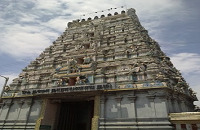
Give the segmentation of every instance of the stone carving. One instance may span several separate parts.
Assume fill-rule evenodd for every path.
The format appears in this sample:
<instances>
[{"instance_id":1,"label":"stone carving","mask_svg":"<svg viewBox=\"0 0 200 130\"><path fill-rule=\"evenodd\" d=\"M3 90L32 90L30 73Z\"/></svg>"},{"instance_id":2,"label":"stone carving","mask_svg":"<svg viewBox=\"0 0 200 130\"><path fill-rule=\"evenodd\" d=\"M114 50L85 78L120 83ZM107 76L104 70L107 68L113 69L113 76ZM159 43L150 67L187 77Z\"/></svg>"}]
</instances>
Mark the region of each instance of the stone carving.
<instances>
[{"instance_id":1,"label":"stone carving","mask_svg":"<svg viewBox=\"0 0 200 130\"><path fill-rule=\"evenodd\" d=\"M26 72L25 74L20 76L19 79L19 83L23 84L27 84L29 81L29 76Z\"/></svg>"},{"instance_id":2,"label":"stone carving","mask_svg":"<svg viewBox=\"0 0 200 130\"><path fill-rule=\"evenodd\" d=\"M69 27L67 28L71 28L73 24L72 22L68 22L67 26Z\"/></svg>"},{"instance_id":3,"label":"stone carving","mask_svg":"<svg viewBox=\"0 0 200 130\"><path fill-rule=\"evenodd\" d=\"M5 86L4 91L7 92L11 90L12 89L8 86Z\"/></svg>"},{"instance_id":4,"label":"stone carving","mask_svg":"<svg viewBox=\"0 0 200 130\"><path fill-rule=\"evenodd\" d=\"M124 87L127 88L133 88L133 85L132 84L128 84Z\"/></svg>"},{"instance_id":5,"label":"stone carving","mask_svg":"<svg viewBox=\"0 0 200 130\"><path fill-rule=\"evenodd\" d=\"M75 50L77 51L83 48L83 46L79 44L75 46Z\"/></svg>"},{"instance_id":6,"label":"stone carving","mask_svg":"<svg viewBox=\"0 0 200 130\"><path fill-rule=\"evenodd\" d=\"M158 72L158 74L152 75L153 79L156 80L163 80L165 77L162 72Z\"/></svg>"},{"instance_id":7,"label":"stone carving","mask_svg":"<svg viewBox=\"0 0 200 130\"><path fill-rule=\"evenodd\" d=\"M92 42L90 44L90 48L95 49L96 47L96 43Z\"/></svg>"},{"instance_id":8,"label":"stone carving","mask_svg":"<svg viewBox=\"0 0 200 130\"><path fill-rule=\"evenodd\" d=\"M105 74L106 70L105 66L104 68L100 68L99 72L102 74Z\"/></svg>"},{"instance_id":9,"label":"stone carving","mask_svg":"<svg viewBox=\"0 0 200 130\"><path fill-rule=\"evenodd\" d=\"M67 76L66 78L62 77L60 80L60 84L64 85L68 85L69 81L69 78Z\"/></svg>"},{"instance_id":10,"label":"stone carving","mask_svg":"<svg viewBox=\"0 0 200 130\"><path fill-rule=\"evenodd\" d=\"M93 22L89 22L89 31L93 31L94 29L94 23Z\"/></svg>"},{"instance_id":11,"label":"stone carving","mask_svg":"<svg viewBox=\"0 0 200 130\"><path fill-rule=\"evenodd\" d=\"M182 78L178 78L178 83L175 85L180 88L184 88L188 86L184 79Z\"/></svg>"},{"instance_id":12,"label":"stone carving","mask_svg":"<svg viewBox=\"0 0 200 130\"><path fill-rule=\"evenodd\" d=\"M59 65L55 70L56 73L58 73L62 67L62 66Z\"/></svg>"},{"instance_id":13,"label":"stone carving","mask_svg":"<svg viewBox=\"0 0 200 130\"><path fill-rule=\"evenodd\" d=\"M89 81L87 77L82 75L80 77L79 75L76 79L76 85L81 85L89 83Z\"/></svg>"},{"instance_id":14,"label":"stone carving","mask_svg":"<svg viewBox=\"0 0 200 130\"><path fill-rule=\"evenodd\" d=\"M157 87L158 86L164 86L164 84L158 80L156 80L153 85L153 86Z\"/></svg>"},{"instance_id":15,"label":"stone carving","mask_svg":"<svg viewBox=\"0 0 200 130\"><path fill-rule=\"evenodd\" d=\"M152 84L148 82L144 82L143 85L143 87L152 87L153 85Z\"/></svg>"},{"instance_id":16,"label":"stone carving","mask_svg":"<svg viewBox=\"0 0 200 130\"><path fill-rule=\"evenodd\" d=\"M62 78L55 79L53 80L54 86L59 87L59 86L68 85L69 81L69 78L67 77L60 77Z\"/></svg>"},{"instance_id":17,"label":"stone carving","mask_svg":"<svg viewBox=\"0 0 200 130\"><path fill-rule=\"evenodd\" d=\"M137 46L132 46L130 47L132 50L132 52L135 52L138 58L139 54L139 47Z\"/></svg>"},{"instance_id":18,"label":"stone carving","mask_svg":"<svg viewBox=\"0 0 200 130\"><path fill-rule=\"evenodd\" d=\"M68 63L70 67L71 66L75 66L77 63L77 62L73 57L72 59L70 59Z\"/></svg>"},{"instance_id":19,"label":"stone carving","mask_svg":"<svg viewBox=\"0 0 200 130\"><path fill-rule=\"evenodd\" d=\"M87 56L83 58L84 60L83 64L87 64L91 63L92 59L88 56Z\"/></svg>"}]
</instances>

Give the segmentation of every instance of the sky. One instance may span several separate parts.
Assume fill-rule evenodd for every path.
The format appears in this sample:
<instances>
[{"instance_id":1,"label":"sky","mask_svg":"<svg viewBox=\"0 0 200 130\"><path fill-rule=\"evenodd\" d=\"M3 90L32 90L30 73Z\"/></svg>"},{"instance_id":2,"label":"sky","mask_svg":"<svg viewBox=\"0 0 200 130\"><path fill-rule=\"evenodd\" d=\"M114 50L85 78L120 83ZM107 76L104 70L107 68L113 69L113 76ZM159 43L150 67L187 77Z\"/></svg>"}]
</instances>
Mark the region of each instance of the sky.
<instances>
[{"instance_id":1,"label":"sky","mask_svg":"<svg viewBox=\"0 0 200 130\"><path fill-rule=\"evenodd\" d=\"M133 8L135 9L141 23L148 31L150 36L160 44L162 50L171 60L174 65L182 74L182 75L193 90L197 92L198 99L200 100L200 12L200 1L198 0L136 0L60 0L0 0L0 75L2 75L10 78L8 83L12 83L12 79L18 77L19 73L44 50L64 32L68 22L78 19L91 17L105 15L109 13L120 12L129 8ZM0 76L0 87L3 86L5 79ZM195 104L200 106L200 101L196 101ZM112 8L112 10L107 10Z\"/></svg>"}]
</instances>

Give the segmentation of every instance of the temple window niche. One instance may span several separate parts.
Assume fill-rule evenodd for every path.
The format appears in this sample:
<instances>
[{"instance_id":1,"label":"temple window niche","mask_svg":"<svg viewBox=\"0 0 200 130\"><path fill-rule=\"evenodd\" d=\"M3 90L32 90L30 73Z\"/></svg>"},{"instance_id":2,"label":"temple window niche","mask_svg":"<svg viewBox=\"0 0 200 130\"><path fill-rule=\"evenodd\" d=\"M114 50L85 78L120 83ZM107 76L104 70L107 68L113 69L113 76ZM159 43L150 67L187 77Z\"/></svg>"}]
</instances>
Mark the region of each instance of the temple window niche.
<instances>
[{"instance_id":1,"label":"temple window niche","mask_svg":"<svg viewBox=\"0 0 200 130\"><path fill-rule=\"evenodd\" d=\"M79 57L81 58L77 58L77 64L83 64L84 60L84 57Z\"/></svg>"},{"instance_id":2,"label":"temple window niche","mask_svg":"<svg viewBox=\"0 0 200 130\"><path fill-rule=\"evenodd\" d=\"M138 74L137 76L137 80L143 80L144 78L145 77L141 74Z\"/></svg>"},{"instance_id":3,"label":"temple window niche","mask_svg":"<svg viewBox=\"0 0 200 130\"><path fill-rule=\"evenodd\" d=\"M89 75L87 76L88 82L89 83L94 83L94 76L93 75Z\"/></svg>"},{"instance_id":4,"label":"temple window niche","mask_svg":"<svg viewBox=\"0 0 200 130\"><path fill-rule=\"evenodd\" d=\"M67 85L71 86L73 86L77 83L76 82L77 77L70 77L69 80L69 84Z\"/></svg>"},{"instance_id":5,"label":"temple window niche","mask_svg":"<svg viewBox=\"0 0 200 130\"><path fill-rule=\"evenodd\" d=\"M135 73L132 74L132 79L133 81L137 81L138 79L137 78L137 74Z\"/></svg>"},{"instance_id":6,"label":"temple window niche","mask_svg":"<svg viewBox=\"0 0 200 130\"><path fill-rule=\"evenodd\" d=\"M69 78L69 82L68 86L83 85L90 84L94 83L94 76L92 75L82 75L75 77L71 77Z\"/></svg>"},{"instance_id":7,"label":"temple window niche","mask_svg":"<svg viewBox=\"0 0 200 130\"><path fill-rule=\"evenodd\" d=\"M147 80L148 78L147 73L144 73L144 80Z\"/></svg>"},{"instance_id":8,"label":"temple window niche","mask_svg":"<svg viewBox=\"0 0 200 130\"><path fill-rule=\"evenodd\" d=\"M85 44L83 45L84 49L89 49L90 48L90 44Z\"/></svg>"},{"instance_id":9,"label":"temple window niche","mask_svg":"<svg viewBox=\"0 0 200 130\"><path fill-rule=\"evenodd\" d=\"M126 54L127 54L127 58L131 58L131 55L129 51L127 51Z\"/></svg>"}]
</instances>

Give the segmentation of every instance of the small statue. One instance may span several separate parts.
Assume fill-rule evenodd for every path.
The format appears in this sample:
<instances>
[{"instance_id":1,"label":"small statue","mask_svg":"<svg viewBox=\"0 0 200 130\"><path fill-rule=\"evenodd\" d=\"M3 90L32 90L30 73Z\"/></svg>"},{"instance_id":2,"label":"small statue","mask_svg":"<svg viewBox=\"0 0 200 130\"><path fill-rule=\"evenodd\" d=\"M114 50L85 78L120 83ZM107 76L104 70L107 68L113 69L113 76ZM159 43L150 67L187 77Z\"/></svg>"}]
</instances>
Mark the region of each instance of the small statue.
<instances>
[{"instance_id":1,"label":"small statue","mask_svg":"<svg viewBox=\"0 0 200 130\"><path fill-rule=\"evenodd\" d=\"M59 65L55 70L56 73L60 73L59 72L62 67L62 66Z\"/></svg>"},{"instance_id":2,"label":"small statue","mask_svg":"<svg viewBox=\"0 0 200 130\"><path fill-rule=\"evenodd\" d=\"M10 91L10 87L9 86L5 86L4 91L6 92Z\"/></svg>"},{"instance_id":3,"label":"small statue","mask_svg":"<svg viewBox=\"0 0 200 130\"><path fill-rule=\"evenodd\" d=\"M83 58L84 60L83 64L89 64L91 62L91 58L88 56L87 56Z\"/></svg>"},{"instance_id":4,"label":"small statue","mask_svg":"<svg viewBox=\"0 0 200 130\"><path fill-rule=\"evenodd\" d=\"M69 81L69 78L61 78L61 80L60 80L62 85L68 85Z\"/></svg>"},{"instance_id":5,"label":"small statue","mask_svg":"<svg viewBox=\"0 0 200 130\"><path fill-rule=\"evenodd\" d=\"M88 83L88 78L87 80L86 76L80 76L76 78L76 84L79 85L85 84Z\"/></svg>"},{"instance_id":6,"label":"small statue","mask_svg":"<svg viewBox=\"0 0 200 130\"><path fill-rule=\"evenodd\" d=\"M73 65L77 64L77 61L73 58L69 60L69 65L71 66L75 66Z\"/></svg>"},{"instance_id":7,"label":"small statue","mask_svg":"<svg viewBox=\"0 0 200 130\"><path fill-rule=\"evenodd\" d=\"M82 47L82 46L78 44L78 45L75 46L75 50L77 51L81 49Z\"/></svg>"}]
</instances>

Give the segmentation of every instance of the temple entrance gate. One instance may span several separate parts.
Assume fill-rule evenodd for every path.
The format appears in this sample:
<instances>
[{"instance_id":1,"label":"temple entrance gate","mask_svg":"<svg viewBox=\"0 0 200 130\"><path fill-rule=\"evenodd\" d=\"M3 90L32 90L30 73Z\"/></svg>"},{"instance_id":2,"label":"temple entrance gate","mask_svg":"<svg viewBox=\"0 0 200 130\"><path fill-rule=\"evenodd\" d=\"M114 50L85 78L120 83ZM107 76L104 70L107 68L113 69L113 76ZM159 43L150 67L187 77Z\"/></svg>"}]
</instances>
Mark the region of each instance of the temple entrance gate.
<instances>
[{"instance_id":1,"label":"temple entrance gate","mask_svg":"<svg viewBox=\"0 0 200 130\"><path fill-rule=\"evenodd\" d=\"M94 111L94 101L92 100L90 101L85 101L69 102L65 102L61 103L60 112L58 119L57 126L57 130L91 130L91 124Z\"/></svg>"}]
</instances>

